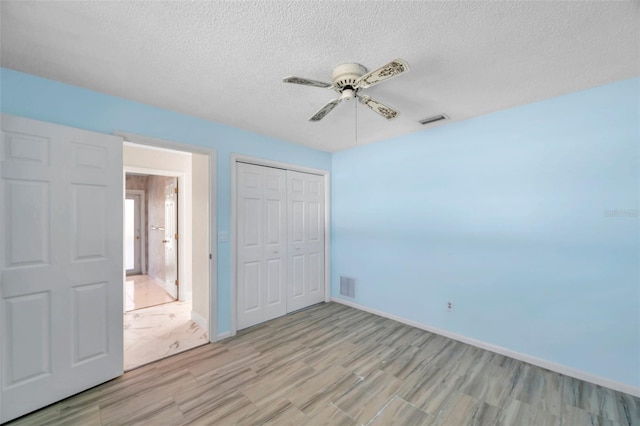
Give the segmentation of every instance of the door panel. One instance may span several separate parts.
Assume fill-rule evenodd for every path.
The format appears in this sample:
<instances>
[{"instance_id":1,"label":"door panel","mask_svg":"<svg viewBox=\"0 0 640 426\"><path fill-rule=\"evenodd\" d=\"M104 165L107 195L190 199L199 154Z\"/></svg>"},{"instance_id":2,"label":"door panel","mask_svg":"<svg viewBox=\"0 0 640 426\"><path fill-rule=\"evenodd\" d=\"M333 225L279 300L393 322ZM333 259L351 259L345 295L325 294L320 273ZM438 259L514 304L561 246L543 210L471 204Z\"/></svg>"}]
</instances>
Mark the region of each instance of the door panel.
<instances>
[{"instance_id":1,"label":"door panel","mask_svg":"<svg viewBox=\"0 0 640 426\"><path fill-rule=\"evenodd\" d=\"M280 222L283 213L282 211L281 200L266 200L267 210L267 221L266 230L267 234L266 239L266 244L281 244L282 242L283 230L281 229Z\"/></svg>"},{"instance_id":2,"label":"door panel","mask_svg":"<svg viewBox=\"0 0 640 426\"><path fill-rule=\"evenodd\" d=\"M304 256L303 254L295 254L291 256L291 271L292 271L290 279L291 287L289 290L293 297L302 297L304 294L304 283L305 279Z\"/></svg>"},{"instance_id":3,"label":"door panel","mask_svg":"<svg viewBox=\"0 0 640 426\"><path fill-rule=\"evenodd\" d=\"M49 185L45 182L34 182L19 180L12 180L6 179L4 183L5 193L5 237L6 251L5 268L11 268L25 266L45 265L49 263L49 237L50 233L48 215L45 213L49 211Z\"/></svg>"},{"instance_id":4,"label":"door panel","mask_svg":"<svg viewBox=\"0 0 640 426\"><path fill-rule=\"evenodd\" d=\"M296 243L304 243L304 201L300 200L291 200L291 211L289 219L291 223L291 242Z\"/></svg>"},{"instance_id":5,"label":"door panel","mask_svg":"<svg viewBox=\"0 0 640 426\"><path fill-rule=\"evenodd\" d=\"M313 252L308 255L308 266L309 270L308 281L308 287L310 292L313 293L320 291L322 288L323 283L320 282L321 272L324 268L322 260L323 256L322 256L317 252Z\"/></svg>"},{"instance_id":6,"label":"door panel","mask_svg":"<svg viewBox=\"0 0 640 426\"><path fill-rule=\"evenodd\" d=\"M0 317L2 321L0 344L2 380L0 421L4 422L79 392L122 374L122 278L123 264L122 241L122 142L120 138L21 118L3 115L0 151L1 184L0 189L0 234L4 237L1 245Z\"/></svg>"},{"instance_id":7,"label":"door panel","mask_svg":"<svg viewBox=\"0 0 640 426\"><path fill-rule=\"evenodd\" d=\"M80 261L92 259L104 259L106 252L107 240L106 238L107 226L105 214L106 204L106 188L101 186L72 184L71 192L72 192L70 211L71 215L73 242L72 246L73 256L73 261Z\"/></svg>"},{"instance_id":8,"label":"door panel","mask_svg":"<svg viewBox=\"0 0 640 426\"><path fill-rule=\"evenodd\" d=\"M237 167L237 261L237 329L241 329L284 315L286 311L286 270L283 266L286 256L286 219L285 215L286 185L286 174L284 170L239 163Z\"/></svg>"},{"instance_id":9,"label":"door panel","mask_svg":"<svg viewBox=\"0 0 640 426\"><path fill-rule=\"evenodd\" d=\"M12 344L6 353L3 387L11 388L19 385L27 381L36 380L51 373L51 357L50 348L51 336L49 324L50 312L50 292L42 292L23 296L18 296L4 299L5 311L5 334Z\"/></svg>"},{"instance_id":10,"label":"door panel","mask_svg":"<svg viewBox=\"0 0 640 426\"><path fill-rule=\"evenodd\" d=\"M281 263L282 263L281 259L271 259L266 262L266 267L267 271L266 276L267 297L266 301L267 305L280 304L283 298L281 291L282 271Z\"/></svg>"},{"instance_id":11,"label":"door panel","mask_svg":"<svg viewBox=\"0 0 640 426\"><path fill-rule=\"evenodd\" d=\"M324 238L324 221L321 222L320 219L322 214L321 209L323 207L319 202L315 201L310 201L308 205L309 212L308 229L308 238L309 242L319 242L321 238Z\"/></svg>"},{"instance_id":12,"label":"door panel","mask_svg":"<svg viewBox=\"0 0 640 426\"><path fill-rule=\"evenodd\" d=\"M287 170L288 187L289 259L287 313L324 301L324 182L324 178L321 176Z\"/></svg>"},{"instance_id":13,"label":"door panel","mask_svg":"<svg viewBox=\"0 0 640 426\"><path fill-rule=\"evenodd\" d=\"M262 302L260 280L260 262L247 262L243 264L244 285L242 286L243 292L243 312L249 313L250 312L254 312L260 310L262 306Z\"/></svg>"},{"instance_id":14,"label":"door panel","mask_svg":"<svg viewBox=\"0 0 640 426\"><path fill-rule=\"evenodd\" d=\"M103 356L107 353L108 347L108 328L106 323L107 299L107 282L96 283L76 286L73 289L73 305L72 316L75 327L74 358L73 356L74 364L85 362L97 357Z\"/></svg>"},{"instance_id":15,"label":"door panel","mask_svg":"<svg viewBox=\"0 0 640 426\"><path fill-rule=\"evenodd\" d=\"M260 237L260 228L261 222L260 218L261 214L261 200L258 198L248 198L243 200L244 208L242 210L244 214L242 219L244 226L244 239L243 243L244 247L257 247L261 244Z\"/></svg>"}]
</instances>

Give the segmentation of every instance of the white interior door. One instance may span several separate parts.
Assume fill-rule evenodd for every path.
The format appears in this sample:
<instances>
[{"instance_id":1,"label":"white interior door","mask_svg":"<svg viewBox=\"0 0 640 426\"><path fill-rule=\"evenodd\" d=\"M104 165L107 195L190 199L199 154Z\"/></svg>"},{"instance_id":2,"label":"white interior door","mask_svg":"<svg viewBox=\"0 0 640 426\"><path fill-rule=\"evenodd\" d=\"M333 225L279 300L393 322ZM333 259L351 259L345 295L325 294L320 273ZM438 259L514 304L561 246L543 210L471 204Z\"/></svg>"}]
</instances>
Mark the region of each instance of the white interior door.
<instances>
[{"instance_id":1,"label":"white interior door","mask_svg":"<svg viewBox=\"0 0 640 426\"><path fill-rule=\"evenodd\" d=\"M284 170L241 163L237 164L237 325L237 329L242 329L286 314L286 174Z\"/></svg>"},{"instance_id":2,"label":"white interior door","mask_svg":"<svg viewBox=\"0 0 640 426\"><path fill-rule=\"evenodd\" d=\"M288 260L287 313L324 301L324 266L325 258L324 237L325 233L324 202L324 177L316 175L291 171L287 171L288 200L287 204L288 240Z\"/></svg>"},{"instance_id":3,"label":"white interior door","mask_svg":"<svg viewBox=\"0 0 640 426\"><path fill-rule=\"evenodd\" d=\"M141 274L141 196L138 194L133 194L127 193L125 200L125 213L124 217L125 239L125 269L127 275Z\"/></svg>"},{"instance_id":4,"label":"white interior door","mask_svg":"<svg viewBox=\"0 0 640 426\"><path fill-rule=\"evenodd\" d=\"M177 227L178 205L178 195L177 178L173 178L165 187L165 237L163 241L165 252L165 287L167 291L173 298L178 299L178 288L179 283L178 278L178 231Z\"/></svg>"},{"instance_id":5,"label":"white interior door","mask_svg":"<svg viewBox=\"0 0 640 426\"><path fill-rule=\"evenodd\" d=\"M122 288L123 284L123 215L122 138L10 116L3 115L0 148L1 183L0 188L0 316L1 376L0 421L4 422L57 401L118 376L123 372Z\"/></svg>"}]
</instances>

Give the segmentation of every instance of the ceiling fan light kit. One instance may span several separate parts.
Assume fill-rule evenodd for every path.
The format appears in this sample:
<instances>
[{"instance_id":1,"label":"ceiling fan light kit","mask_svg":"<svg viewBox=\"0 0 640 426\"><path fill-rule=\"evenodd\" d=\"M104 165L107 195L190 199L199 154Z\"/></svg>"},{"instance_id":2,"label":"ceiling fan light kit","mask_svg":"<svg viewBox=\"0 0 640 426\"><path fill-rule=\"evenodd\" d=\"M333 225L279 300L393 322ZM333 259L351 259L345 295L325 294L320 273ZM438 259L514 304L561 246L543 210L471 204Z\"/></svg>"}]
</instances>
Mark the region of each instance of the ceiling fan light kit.
<instances>
[{"instance_id":1,"label":"ceiling fan light kit","mask_svg":"<svg viewBox=\"0 0 640 426\"><path fill-rule=\"evenodd\" d=\"M283 82L331 89L337 92L340 96L326 104L308 120L313 122L319 121L335 108L341 101L356 98L363 104L367 106L380 115L388 119L393 119L399 114L396 110L373 99L369 96L361 94L360 91L408 71L409 67L408 63L401 59L396 59L370 73L362 64L352 63L339 65L332 71L332 84L328 83L294 76L285 78Z\"/></svg>"},{"instance_id":2,"label":"ceiling fan light kit","mask_svg":"<svg viewBox=\"0 0 640 426\"><path fill-rule=\"evenodd\" d=\"M341 89L347 86L354 87L358 79L367 73L367 69L363 65L355 63L350 63L348 64L343 64L338 66L333 70L332 75L333 86L337 88Z\"/></svg>"}]
</instances>

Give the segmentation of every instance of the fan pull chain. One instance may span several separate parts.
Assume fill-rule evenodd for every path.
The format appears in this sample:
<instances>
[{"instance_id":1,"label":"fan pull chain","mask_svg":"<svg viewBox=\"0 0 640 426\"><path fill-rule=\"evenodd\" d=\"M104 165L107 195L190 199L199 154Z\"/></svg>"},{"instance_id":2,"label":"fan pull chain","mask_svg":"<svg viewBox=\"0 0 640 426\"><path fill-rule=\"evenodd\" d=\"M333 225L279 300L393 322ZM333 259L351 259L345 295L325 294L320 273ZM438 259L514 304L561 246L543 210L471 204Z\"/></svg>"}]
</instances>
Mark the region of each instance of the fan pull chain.
<instances>
[{"instance_id":1,"label":"fan pull chain","mask_svg":"<svg viewBox=\"0 0 640 426\"><path fill-rule=\"evenodd\" d=\"M357 109L358 99L356 98L354 98L355 110L355 144L358 144L358 131L357 120L358 116L357 113Z\"/></svg>"}]
</instances>

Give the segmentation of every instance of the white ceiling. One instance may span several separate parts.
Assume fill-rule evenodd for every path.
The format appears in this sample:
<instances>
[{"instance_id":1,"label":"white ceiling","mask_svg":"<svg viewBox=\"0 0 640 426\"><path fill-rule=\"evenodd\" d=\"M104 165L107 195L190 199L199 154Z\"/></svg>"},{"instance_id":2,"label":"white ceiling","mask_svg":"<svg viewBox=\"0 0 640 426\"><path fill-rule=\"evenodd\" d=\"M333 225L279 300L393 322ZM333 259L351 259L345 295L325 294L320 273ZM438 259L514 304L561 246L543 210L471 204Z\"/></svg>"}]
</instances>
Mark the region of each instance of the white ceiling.
<instances>
[{"instance_id":1,"label":"white ceiling","mask_svg":"<svg viewBox=\"0 0 640 426\"><path fill-rule=\"evenodd\" d=\"M366 90L369 95L401 111L398 118L388 121L359 104L357 142L363 144L425 129L417 120L443 113L455 121L640 75L640 1L596 1L592 2L416 1L348 1L110 2L2 1L0 6L1 66L230 125L327 151L349 148L355 144L354 101L342 104L320 122L312 123L306 120L336 95L331 90L281 83L283 77L293 75L329 82L332 69L340 63L357 62L372 70L397 57L407 60L412 71Z\"/></svg>"}]
</instances>

